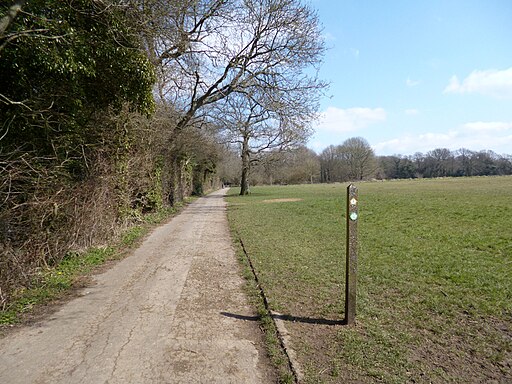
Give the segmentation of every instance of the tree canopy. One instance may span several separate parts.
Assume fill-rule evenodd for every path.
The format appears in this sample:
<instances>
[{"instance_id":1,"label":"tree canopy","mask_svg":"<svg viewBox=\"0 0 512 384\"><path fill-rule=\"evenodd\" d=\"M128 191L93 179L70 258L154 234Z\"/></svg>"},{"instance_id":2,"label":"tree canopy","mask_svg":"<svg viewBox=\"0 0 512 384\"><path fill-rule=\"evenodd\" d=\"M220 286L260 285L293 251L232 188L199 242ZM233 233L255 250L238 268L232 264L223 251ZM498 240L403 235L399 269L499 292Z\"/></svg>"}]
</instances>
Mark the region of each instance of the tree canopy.
<instances>
[{"instance_id":1,"label":"tree canopy","mask_svg":"<svg viewBox=\"0 0 512 384\"><path fill-rule=\"evenodd\" d=\"M369 144L364 138L358 137L354 137L346 140L340 145L336 146L330 145L320 154L321 164L322 181L326 182L343 181L352 180L350 181L362 180L374 176L376 169L375 155L373 150Z\"/></svg>"},{"instance_id":2,"label":"tree canopy","mask_svg":"<svg viewBox=\"0 0 512 384\"><path fill-rule=\"evenodd\" d=\"M147 8L149 15L157 15L158 25L148 32L146 41L152 59L159 69L158 93L160 100L174 104L183 112L177 125L179 130L196 119L200 119L209 113L208 107L234 93L255 93L254 89L274 102L282 101L281 110L294 103L298 108L297 97L300 91L303 109L301 113L305 116L316 109L320 90L326 86L309 69L318 65L321 61L324 47L317 15L310 7L297 0L249 0L185 1L166 8L167 0L153 0ZM304 96L308 95L308 103L304 103ZM167 8L169 13L163 12Z\"/></svg>"}]
</instances>

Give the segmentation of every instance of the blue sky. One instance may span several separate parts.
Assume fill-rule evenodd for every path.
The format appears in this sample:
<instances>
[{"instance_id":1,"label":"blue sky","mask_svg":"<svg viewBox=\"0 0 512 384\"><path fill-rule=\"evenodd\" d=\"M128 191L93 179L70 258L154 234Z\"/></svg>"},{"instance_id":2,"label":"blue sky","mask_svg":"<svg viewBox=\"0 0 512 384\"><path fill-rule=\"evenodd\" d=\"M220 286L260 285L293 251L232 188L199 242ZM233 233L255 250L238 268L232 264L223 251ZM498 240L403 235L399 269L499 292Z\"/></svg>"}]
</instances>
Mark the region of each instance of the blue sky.
<instances>
[{"instance_id":1,"label":"blue sky","mask_svg":"<svg viewBox=\"0 0 512 384\"><path fill-rule=\"evenodd\" d=\"M365 138L379 155L425 153L436 148L483 150L492 150L499 154L512 154L512 0L311 0L311 5L316 8L324 28L324 36L328 49L319 76L330 82L331 86L321 104L321 117L314 127L316 132L307 145L319 153L330 144L338 145L348 138L358 136Z\"/></svg>"}]
</instances>

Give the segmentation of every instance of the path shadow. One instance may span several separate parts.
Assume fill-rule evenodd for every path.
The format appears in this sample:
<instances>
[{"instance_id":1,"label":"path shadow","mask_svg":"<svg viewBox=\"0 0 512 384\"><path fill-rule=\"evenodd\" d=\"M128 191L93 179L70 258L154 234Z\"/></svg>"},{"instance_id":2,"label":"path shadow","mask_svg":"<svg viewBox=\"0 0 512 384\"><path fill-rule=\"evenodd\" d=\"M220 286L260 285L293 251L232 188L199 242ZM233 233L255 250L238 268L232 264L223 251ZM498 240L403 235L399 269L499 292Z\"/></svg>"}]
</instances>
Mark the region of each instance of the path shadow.
<instances>
[{"instance_id":1,"label":"path shadow","mask_svg":"<svg viewBox=\"0 0 512 384\"><path fill-rule=\"evenodd\" d=\"M251 321L258 321L260 320L260 316L248 316L244 315L236 314L225 312L220 312L220 314L226 317L233 318L238 320Z\"/></svg>"},{"instance_id":2,"label":"path shadow","mask_svg":"<svg viewBox=\"0 0 512 384\"><path fill-rule=\"evenodd\" d=\"M201 196L206 199L221 199L227 196L227 194L209 194L207 195Z\"/></svg>"},{"instance_id":3,"label":"path shadow","mask_svg":"<svg viewBox=\"0 0 512 384\"><path fill-rule=\"evenodd\" d=\"M345 320L334 320L321 318L317 318L303 317L281 314L272 314L271 316L275 319L283 320L284 321L297 322L309 324L322 325L342 325L346 324ZM240 320L251 321L259 321L261 316L248 316L226 312L221 312L221 315L228 317L233 318Z\"/></svg>"},{"instance_id":4,"label":"path shadow","mask_svg":"<svg viewBox=\"0 0 512 384\"><path fill-rule=\"evenodd\" d=\"M320 318L314 318L295 316L283 314L272 314L273 318L285 321L297 322L309 324L322 325L342 325L344 321L340 320L336 320Z\"/></svg>"}]
</instances>

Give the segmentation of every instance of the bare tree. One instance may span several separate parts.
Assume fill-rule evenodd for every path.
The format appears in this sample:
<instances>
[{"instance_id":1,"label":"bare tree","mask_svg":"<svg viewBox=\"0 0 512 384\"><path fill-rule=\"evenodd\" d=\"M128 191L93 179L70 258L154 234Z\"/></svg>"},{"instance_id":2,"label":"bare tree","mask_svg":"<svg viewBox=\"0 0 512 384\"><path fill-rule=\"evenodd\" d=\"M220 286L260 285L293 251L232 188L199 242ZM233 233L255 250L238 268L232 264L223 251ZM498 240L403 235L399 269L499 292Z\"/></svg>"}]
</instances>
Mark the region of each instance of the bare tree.
<instances>
[{"instance_id":1,"label":"bare tree","mask_svg":"<svg viewBox=\"0 0 512 384\"><path fill-rule=\"evenodd\" d=\"M183 112L176 128L181 129L196 119L202 118L208 111L207 107L235 92L243 92L258 87L264 92L277 96L276 89L280 95L295 94L297 90L308 94L312 101L326 84L306 73L306 68L319 64L324 50L317 16L313 10L299 0L184 0L180 1L160 0L144 1L146 19L150 20L146 40L153 61L159 68L160 79L157 92L161 100L175 105Z\"/></svg>"},{"instance_id":2,"label":"bare tree","mask_svg":"<svg viewBox=\"0 0 512 384\"><path fill-rule=\"evenodd\" d=\"M240 177L241 161L238 149L233 147L229 145L223 146L223 150L220 155L220 161L217 166L217 173L223 185L238 185L240 181Z\"/></svg>"},{"instance_id":3,"label":"bare tree","mask_svg":"<svg viewBox=\"0 0 512 384\"><path fill-rule=\"evenodd\" d=\"M278 165L276 171L276 181L288 184L297 184L308 183L312 184L319 180L320 172L320 163L319 156L312 150L304 146L300 146L295 149L284 152L282 158Z\"/></svg>"},{"instance_id":4,"label":"bare tree","mask_svg":"<svg viewBox=\"0 0 512 384\"><path fill-rule=\"evenodd\" d=\"M361 180L373 176L377 168L374 151L366 140L360 137L346 139L341 145L328 147L321 153L322 182L331 182L353 180Z\"/></svg>"},{"instance_id":5,"label":"bare tree","mask_svg":"<svg viewBox=\"0 0 512 384\"><path fill-rule=\"evenodd\" d=\"M342 145L341 150L347 171L347 176L348 180L361 180L372 175L376 171L375 156L374 152L366 139L359 137L354 137L346 140Z\"/></svg>"},{"instance_id":6,"label":"bare tree","mask_svg":"<svg viewBox=\"0 0 512 384\"><path fill-rule=\"evenodd\" d=\"M321 182L330 182L341 181L341 161L339 153L339 146L330 145L322 151L320 155L321 177Z\"/></svg>"},{"instance_id":7,"label":"bare tree","mask_svg":"<svg viewBox=\"0 0 512 384\"><path fill-rule=\"evenodd\" d=\"M465 148L462 148L456 151L456 159L458 160L460 168L460 175L467 176L472 176L474 172L475 166L474 161L475 153Z\"/></svg>"},{"instance_id":8,"label":"bare tree","mask_svg":"<svg viewBox=\"0 0 512 384\"><path fill-rule=\"evenodd\" d=\"M226 141L239 147L241 159L241 186L240 195L248 194L248 182L251 165L261 160L263 154L276 150L281 151L302 144L310 134L308 114L302 115L295 109L293 103L289 104L273 103L266 93L234 93L224 99L217 107L216 119L221 127Z\"/></svg>"}]
</instances>

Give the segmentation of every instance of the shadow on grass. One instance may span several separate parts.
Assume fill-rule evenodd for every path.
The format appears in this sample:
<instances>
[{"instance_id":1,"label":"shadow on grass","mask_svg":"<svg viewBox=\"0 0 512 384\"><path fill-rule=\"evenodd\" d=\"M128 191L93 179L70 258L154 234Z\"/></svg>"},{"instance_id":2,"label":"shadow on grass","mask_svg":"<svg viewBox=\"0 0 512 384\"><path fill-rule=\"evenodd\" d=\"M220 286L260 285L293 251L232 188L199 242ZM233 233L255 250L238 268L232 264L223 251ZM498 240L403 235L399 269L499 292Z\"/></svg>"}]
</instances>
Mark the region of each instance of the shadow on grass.
<instances>
[{"instance_id":1,"label":"shadow on grass","mask_svg":"<svg viewBox=\"0 0 512 384\"><path fill-rule=\"evenodd\" d=\"M321 318L314 318L294 316L291 315L275 314L270 315L275 319L286 321L297 322L309 324L322 325L342 325L346 324L345 320L333 320ZM228 317L233 318L240 320L251 321L259 321L261 316L248 316L236 314L225 312L221 312L221 315Z\"/></svg>"}]
</instances>

